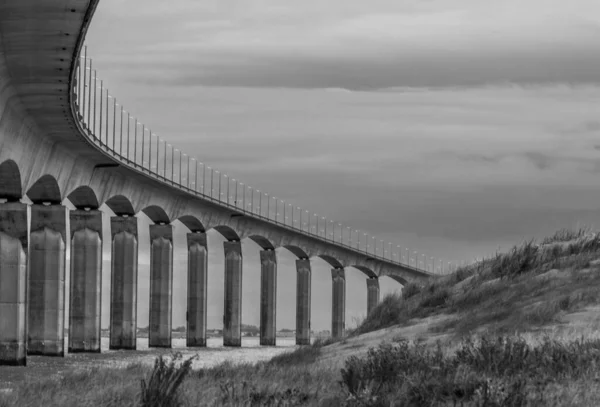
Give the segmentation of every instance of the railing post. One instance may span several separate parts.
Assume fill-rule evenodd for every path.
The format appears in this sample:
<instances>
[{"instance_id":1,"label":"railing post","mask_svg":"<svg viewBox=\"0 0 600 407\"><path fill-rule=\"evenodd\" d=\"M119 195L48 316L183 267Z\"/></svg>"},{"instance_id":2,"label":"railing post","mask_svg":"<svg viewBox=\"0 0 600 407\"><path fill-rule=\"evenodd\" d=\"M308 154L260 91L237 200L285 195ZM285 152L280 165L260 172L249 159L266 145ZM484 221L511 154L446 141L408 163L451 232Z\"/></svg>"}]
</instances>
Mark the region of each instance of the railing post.
<instances>
[{"instance_id":1,"label":"railing post","mask_svg":"<svg viewBox=\"0 0 600 407\"><path fill-rule=\"evenodd\" d=\"M83 88L82 94L80 99L81 101L81 105L83 106L81 114L82 120L83 121L85 121L85 115L86 111L90 111L88 106L86 110L86 96L87 74L87 46L84 46L84 59L83 78L79 77L80 81L82 80L82 90Z\"/></svg>"},{"instance_id":2,"label":"railing post","mask_svg":"<svg viewBox=\"0 0 600 407\"><path fill-rule=\"evenodd\" d=\"M114 96L113 99L113 130L112 147L113 153L115 149L115 145L116 125L116 110L117 100Z\"/></svg>"},{"instance_id":3,"label":"railing post","mask_svg":"<svg viewBox=\"0 0 600 407\"><path fill-rule=\"evenodd\" d=\"M107 88L106 93L106 113L105 111L106 117L106 133L105 144L108 149L109 126L109 98L110 98L109 94L109 90Z\"/></svg>"},{"instance_id":4,"label":"railing post","mask_svg":"<svg viewBox=\"0 0 600 407\"><path fill-rule=\"evenodd\" d=\"M143 123L142 128L142 149L141 154L142 152L142 158L141 163L142 169L144 169L144 165L145 149L145 126Z\"/></svg>"},{"instance_id":5,"label":"railing post","mask_svg":"<svg viewBox=\"0 0 600 407\"><path fill-rule=\"evenodd\" d=\"M88 105L88 129L89 129L91 122L91 106L92 106L91 102L92 88L92 64L93 62L90 58L90 73L89 78ZM94 113L95 115L95 110Z\"/></svg>"},{"instance_id":6,"label":"railing post","mask_svg":"<svg viewBox=\"0 0 600 407\"><path fill-rule=\"evenodd\" d=\"M103 109L103 80L100 80L100 95L99 102L100 100L100 105L99 118L98 116L99 122L99 131L98 138L101 143L102 141L102 129L103 115L102 117Z\"/></svg>"},{"instance_id":7,"label":"railing post","mask_svg":"<svg viewBox=\"0 0 600 407\"><path fill-rule=\"evenodd\" d=\"M124 110L123 105L121 105L120 124L120 143L119 156L123 157L122 156L123 144L123 122Z\"/></svg>"}]
</instances>

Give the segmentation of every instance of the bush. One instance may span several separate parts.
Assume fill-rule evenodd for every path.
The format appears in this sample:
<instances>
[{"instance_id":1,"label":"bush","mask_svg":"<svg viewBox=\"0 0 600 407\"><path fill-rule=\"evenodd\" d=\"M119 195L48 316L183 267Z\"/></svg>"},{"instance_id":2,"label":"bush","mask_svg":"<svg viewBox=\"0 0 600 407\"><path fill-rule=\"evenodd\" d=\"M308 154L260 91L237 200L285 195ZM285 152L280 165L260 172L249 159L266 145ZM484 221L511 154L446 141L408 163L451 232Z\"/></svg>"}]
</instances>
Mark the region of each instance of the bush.
<instances>
[{"instance_id":1,"label":"bush","mask_svg":"<svg viewBox=\"0 0 600 407\"><path fill-rule=\"evenodd\" d=\"M147 381L144 379L141 380L141 406L146 407L177 407L181 405L178 390L183 381L191 370L191 365L196 356L182 362L178 368L177 363L183 359L181 353L174 353L169 364L162 355L155 360L154 367Z\"/></svg>"},{"instance_id":2,"label":"bush","mask_svg":"<svg viewBox=\"0 0 600 407\"><path fill-rule=\"evenodd\" d=\"M275 356L266 363L267 365L274 366L289 366L305 364L312 364L317 360L321 353L321 346L317 345L317 346L312 345L302 346L290 352L286 352Z\"/></svg>"},{"instance_id":3,"label":"bush","mask_svg":"<svg viewBox=\"0 0 600 407\"><path fill-rule=\"evenodd\" d=\"M236 383L232 381L228 381L220 385L221 394L220 401L222 405L263 406L294 406L307 404L313 397L297 388L289 388L283 391L271 390L267 388L259 389L254 385L245 381L241 383Z\"/></svg>"},{"instance_id":4,"label":"bush","mask_svg":"<svg viewBox=\"0 0 600 407\"><path fill-rule=\"evenodd\" d=\"M359 326L352 331L352 335L356 335L384 328L398 324L402 321L403 309L403 305L402 295L395 293L385 296L381 301L369 314Z\"/></svg>"},{"instance_id":5,"label":"bush","mask_svg":"<svg viewBox=\"0 0 600 407\"><path fill-rule=\"evenodd\" d=\"M411 283L406 284L403 288L402 292L402 296L405 300L406 299L410 298L420 293L422 288L422 286L416 283L411 282Z\"/></svg>"},{"instance_id":6,"label":"bush","mask_svg":"<svg viewBox=\"0 0 600 407\"><path fill-rule=\"evenodd\" d=\"M349 357L341 371L341 384L351 405L379 406L396 405L436 405L444 403L493 406L523 406L529 403L544 405L545 389L549 383L558 383L566 379L580 379L592 374L600 363L600 340L585 341L579 340L566 344L546 339L536 346L529 345L523 338L505 337L494 338L485 336L478 339L471 338L463 341L453 355L445 356L439 344L436 349L430 350L421 345L401 341L397 344L384 343L377 348L371 348L365 357Z\"/></svg>"}]
</instances>

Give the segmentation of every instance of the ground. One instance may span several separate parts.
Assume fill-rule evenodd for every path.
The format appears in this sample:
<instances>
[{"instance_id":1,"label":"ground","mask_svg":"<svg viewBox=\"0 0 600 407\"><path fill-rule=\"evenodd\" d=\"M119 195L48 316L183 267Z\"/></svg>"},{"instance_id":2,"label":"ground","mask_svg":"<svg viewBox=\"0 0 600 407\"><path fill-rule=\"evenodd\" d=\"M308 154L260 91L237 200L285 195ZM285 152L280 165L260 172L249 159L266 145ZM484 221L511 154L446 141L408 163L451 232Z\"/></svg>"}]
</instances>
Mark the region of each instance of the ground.
<instances>
[{"instance_id":1,"label":"ground","mask_svg":"<svg viewBox=\"0 0 600 407\"><path fill-rule=\"evenodd\" d=\"M29 367L20 371L4 369L0 374L11 390L0 395L0 406L16 406L219 405L451 405L480 406L568 405L591 406L600 405L600 376L597 372L600 360L600 234L584 231L561 231L539 243L527 242L506 253L479 262L421 286L409 285L404 288L403 297L387 296L358 328L340 341L279 350L283 353L269 360L250 363L226 362L203 368L182 363L189 353L169 366L170 358L159 360L154 368L138 361L124 361L118 368L107 362L111 357L99 356L93 364L39 364L32 358L33 366L43 374L32 374Z\"/></svg>"}]
</instances>

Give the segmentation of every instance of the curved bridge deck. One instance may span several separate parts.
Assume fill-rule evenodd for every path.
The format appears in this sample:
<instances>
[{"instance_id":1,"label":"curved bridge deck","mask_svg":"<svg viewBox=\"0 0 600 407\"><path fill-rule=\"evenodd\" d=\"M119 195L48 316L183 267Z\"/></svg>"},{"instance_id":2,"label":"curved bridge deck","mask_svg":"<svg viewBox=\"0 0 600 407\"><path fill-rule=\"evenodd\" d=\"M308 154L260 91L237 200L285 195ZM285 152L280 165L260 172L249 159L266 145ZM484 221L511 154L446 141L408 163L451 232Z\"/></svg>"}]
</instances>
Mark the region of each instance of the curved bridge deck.
<instances>
[{"instance_id":1,"label":"curved bridge deck","mask_svg":"<svg viewBox=\"0 0 600 407\"><path fill-rule=\"evenodd\" d=\"M204 165L200 182L198 161L175 153L142 128L141 141L137 123L133 132L127 119L127 131L121 131L123 114L98 85L88 58L81 58L84 38L99 0L8 0L0 3L0 197L7 202L0 205L0 308L0 314L7 327L0 335L0 345L9 344L0 354L0 363L24 363L26 353L65 354L60 344L64 323L64 282L67 244L71 244L71 291L72 299L69 326L76 334L68 347L73 351L96 351L99 340L98 279L101 274L101 243L105 235L110 236L113 250L111 300L111 348L135 348L137 284L137 222L135 215L143 211L155 224L150 226L151 244L151 346L170 346L173 247L171 222L179 219L188 229L188 284L188 337L190 346L201 345L205 339L206 269L206 230L214 228L225 236L225 273L227 302L224 319L226 342L236 347L239 338L241 282L241 239L249 237L261 246L262 283L261 288L261 337L269 345L274 333L274 283L276 276L275 248L285 247L297 255L298 295L297 337L301 344L310 333L310 272L309 258L319 256L331 264L334 301L333 335L343 335L344 323L345 286L344 267L354 266L368 275L369 310L379 299L378 276L388 276L402 283L430 278L433 274L397 261L401 256L387 245L368 253L365 245L337 225L333 230L312 218L296 219L299 213L285 215L276 200L266 203L233 181L211 174L208 182ZM102 232L100 205L106 204L114 213L109 234ZM67 198L77 209L69 212L62 204ZM33 204L29 206L20 202L26 195ZM207 182L213 183L206 193Z\"/></svg>"}]
</instances>

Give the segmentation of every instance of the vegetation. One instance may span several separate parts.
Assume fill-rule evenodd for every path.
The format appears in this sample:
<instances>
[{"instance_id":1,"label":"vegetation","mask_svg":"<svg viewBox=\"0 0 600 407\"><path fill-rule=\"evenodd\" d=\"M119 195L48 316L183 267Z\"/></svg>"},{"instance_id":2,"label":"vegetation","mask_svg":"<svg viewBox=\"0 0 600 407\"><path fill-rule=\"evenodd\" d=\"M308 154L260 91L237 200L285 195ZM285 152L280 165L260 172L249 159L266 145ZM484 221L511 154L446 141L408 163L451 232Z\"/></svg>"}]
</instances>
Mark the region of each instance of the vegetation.
<instances>
[{"instance_id":1,"label":"vegetation","mask_svg":"<svg viewBox=\"0 0 600 407\"><path fill-rule=\"evenodd\" d=\"M600 236L584 229L577 231L560 231L539 245L532 240L514 247L507 252L460 269L454 273L423 285L407 284L402 296L395 295L386 297L351 334L356 335L396 325L410 325L412 320L437 315L448 315L448 319L431 327L434 332L454 332L458 338L483 329L496 334L523 332L554 322L563 313L576 311L588 305L600 302L600 266L592 261L600 257Z\"/></svg>"},{"instance_id":2,"label":"vegetation","mask_svg":"<svg viewBox=\"0 0 600 407\"><path fill-rule=\"evenodd\" d=\"M184 379L191 370L191 365L195 357L183 361L180 366L175 365L182 360L181 353L176 353L168 364L162 355L156 359L154 367L148 379L141 379L141 406L146 407L179 407L181 403L178 391Z\"/></svg>"},{"instance_id":3,"label":"vegetation","mask_svg":"<svg viewBox=\"0 0 600 407\"><path fill-rule=\"evenodd\" d=\"M158 357L153 368L134 363L125 369L99 368L68 372L58 377L26 378L9 393L0 393L0 407L21 406L273 406L311 405L334 406L581 406L600 405L600 380L597 372L600 365L600 339L578 337L560 340L543 333L536 340L527 339L527 333L559 321L561 316L600 302L600 236L587 230L572 231L562 230L541 242L527 241L504 254L498 254L424 285L408 284L401 295L388 295L350 335L354 336L394 325L407 326L430 317L440 317L428 326L431 333L450 334L454 344L410 342L399 336L358 353L353 337L337 342L329 338L256 364L235 364L228 362L210 368L192 370L192 359L184 360L178 353L169 358ZM327 358L343 346L356 352L338 365Z\"/></svg>"},{"instance_id":4,"label":"vegetation","mask_svg":"<svg viewBox=\"0 0 600 407\"><path fill-rule=\"evenodd\" d=\"M400 406L459 405L488 406L563 405L573 394L569 391L556 391L556 386L566 382L575 383L590 383L589 377L594 377L600 358L600 341L576 341L565 344L547 338L540 344L531 347L523 338L502 337L494 338L485 336L477 340L469 339L464 341L452 355L447 357L440 346L432 350L422 345L409 344L405 340L395 344L383 344L374 349L370 349L365 357L350 356L341 372L343 389L347 405L376 406ZM600 394L579 394L586 398L584 405L598 405Z\"/></svg>"}]
</instances>

